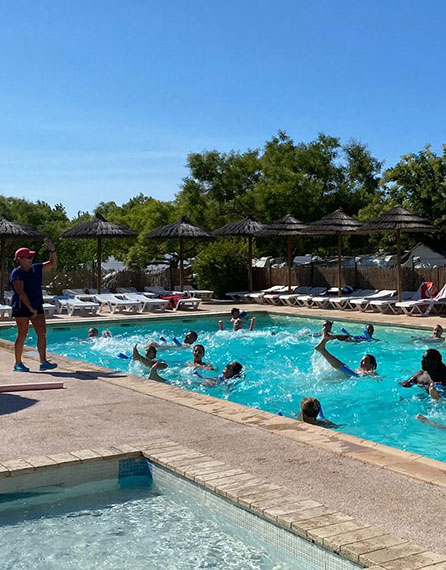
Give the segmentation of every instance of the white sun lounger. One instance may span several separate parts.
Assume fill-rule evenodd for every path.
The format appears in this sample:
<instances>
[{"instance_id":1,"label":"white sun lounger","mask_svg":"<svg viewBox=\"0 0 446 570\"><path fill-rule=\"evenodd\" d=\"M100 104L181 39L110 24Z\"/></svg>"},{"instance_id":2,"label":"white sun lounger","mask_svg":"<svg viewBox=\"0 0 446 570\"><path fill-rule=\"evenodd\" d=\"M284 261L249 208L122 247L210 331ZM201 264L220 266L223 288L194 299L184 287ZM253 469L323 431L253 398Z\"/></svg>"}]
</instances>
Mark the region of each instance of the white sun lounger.
<instances>
[{"instance_id":1,"label":"white sun lounger","mask_svg":"<svg viewBox=\"0 0 446 570\"><path fill-rule=\"evenodd\" d=\"M309 291L305 293L301 294L283 295L281 298L282 303L293 306L300 306L302 307L307 306L313 297L318 296L324 295L328 288L324 287L308 287Z\"/></svg>"},{"instance_id":2,"label":"white sun lounger","mask_svg":"<svg viewBox=\"0 0 446 570\"><path fill-rule=\"evenodd\" d=\"M203 300L211 300L213 296L214 292L214 291L210 290L206 290L194 289L192 286L186 285L183 288L183 292L191 295L191 296L199 298ZM180 291L180 287L178 286L174 286L175 293L181 292Z\"/></svg>"},{"instance_id":3,"label":"white sun lounger","mask_svg":"<svg viewBox=\"0 0 446 570\"><path fill-rule=\"evenodd\" d=\"M246 291L241 291L227 292L224 296L228 297L236 302L246 302L245 295L249 294L251 292L244 290Z\"/></svg>"},{"instance_id":4,"label":"white sun lounger","mask_svg":"<svg viewBox=\"0 0 446 570\"><path fill-rule=\"evenodd\" d=\"M136 294L144 296L147 300L147 298L153 299L155 297L155 293L151 292L144 291L144 292L139 291L134 287L117 287L116 289L117 293L122 294Z\"/></svg>"},{"instance_id":5,"label":"white sun lounger","mask_svg":"<svg viewBox=\"0 0 446 570\"><path fill-rule=\"evenodd\" d=\"M376 300L370 301L370 308L377 312L383 313L387 313L400 314L401 312L400 308L396 306L398 302L398 297L388 299ZM406 291L402 293L402 301L413 300L419 300L419 293L416 291Z\"/></svg>"},{"instance_id":6,"label":"white sun lounger","mask_svg":"<svg viewBox=\"0 0 446 570\"><path fill-rule=\"evenodd\" d=\"M273 293L269 293L264 295L263 300L266 304L278 305L282 304L280 300L281 295L284 295L288 293L288 286L282 286L281 288L277 290ZM297 292L298 287L296 286L292 287L291 291L293 292Z\"/></svg>"},{"instance_id":7,"label":"white sun lounger","mask_svg":"<svg viewBox=\"0 0 446 570\"><path fill-rule=\"evenodd\" d=\"M362 312L366 312L370 310L375 313L375 310L372 304L373 301L388 300L395 300L396 290L382 290L361 299L352 299L350 302L352 308L358 310Z\"/></svg>"},{"instance_id":8,"label":"white sun lounger","mask_svg":"<svg viewBox=\"0 0 446 570\"><path fill-rule=\"evenodd\" d=\"M43 303L43 308L45 316L45 317L50 318L54 317L55 311L56 311L56 307L55 304L47 303ZM0 311L1 313L1 309L0 307Z\"/></svg>"},{"instance_id":9,"label":"white sun lounger","mask_svg":"<svg viewBox=\"0 0 446 570\"><path fill-rule=\"evenodd\" d=\"M198 310L200 305L202 301L202 299L195 297L184 297L186 298L181 298L179 299L175 308L174 311L183 310L185 309Z\"/></svg>"},{"instance_id":10,"label":"white sun lounger","mask_svg":"<svg viewBox=\"0 0 446 570\"><path fill-rule=\"evenodd\" d=\"M425 299L397 302L395 306L409 316L427 316L432 312L441 312L446 306L446 284L437 295L431 299Z\"/></svg>"},{"instance_id":11,"label":"white sun lounger","mask_svg":"<svg viewBox=\"0 0 446 570\"><path fill-rule=\"evenodd\" d=\"M330 297L332 300L338 291L338 287L332 287L323 295L311 297L304 305L310 308L327 309L330 307Z\"/></svg>"},{"instance_id":12,"label":"white sun lounger","mask_svg":"<svg viewBox=\"0 0 446 570\"><path fill-rule=\"evenodd\" d=\"M129 310L135 312L142 312L143 307L143 303L138 301L134 301L128 298L124 295L118 294L117 295L111 294L94 294L95 301L100 304L100 311L106 307L109 309L110 313L114 314L117 310Z\"/></svg>"},{"instance_id":13,"label":"white sun lounger","mask_svg":"<svg viewBox=\"0 0 446 570\"><path fill-rule=\"evenodd\" d=\"M64 289L63 291L63 295L66 296L81 296L86 294L85 291L85 289Z\"/></svg>"},{"instance_id":14,"label":"white sun lounger","mask_svg":"<svg viewBox=\"0 0 446 570\"><path fill-rule=\"evenodd\" d=\"M329 299L329 303L330 307L334 309L347 310L355 310L355 307L351 304L354 300L361 299L365 297L370 296L377 293L377 289L368 289L366 290L358 290L353 292L350 296L332 297Z\"/></svg>"},{"instance_id":15,"label":"white sun lounger","mask_svg":"<svg viewBox=\"0 0 446 570\"><path fill-rule=\"evenodd\" d=\"M85 313L89 313L95 315L99 308L98 302L84 301L75 297L63 296L56 296L55 301L56 311L60 314L65 310L71 317L75 311L79 311L81 314Z\"/></svg>"},{"instance_id":16,"label":"white sun lounger","mask_svg":"<svg viewBox=\"0 0 446 570\"><path fill-rule=\"evenodd\" d=\"M143 312L147 310L154 311L152 310L158 309L164 312L169 303L168 300L161 299L152 297L148 297L142 293L135 293L129 292L124 294L125 299L129 299L130 301L134 301L138 303L142 303L142 308L140 312ZM123 289L119 287L118 292L121 293L120 289Z\"/></svg>"},{"instance_id":17,"label":"white sun lounger","mask_svg":"<svg viewBox=\"0 0 446 570\"><path fill-rule=\"evenodd\" d=\"M5 317L12 318L12 307L9 305L0 304L0 315L2 318Z\"/></svg>"},{"instance_id":18,"label":"white sun lounger","mask_svg":"<svg viewBox=\"0 0 446 570\"><path fill-rule=\"evenodd\" d=\"M282 289L282 285L276 285L266 289L259 291L252 292L248 292L244 294L244 300L248 302L255 302L259 304L263 304L263 299L266 294L273 294L281 289Z\"/></svg>"}]
</instances>

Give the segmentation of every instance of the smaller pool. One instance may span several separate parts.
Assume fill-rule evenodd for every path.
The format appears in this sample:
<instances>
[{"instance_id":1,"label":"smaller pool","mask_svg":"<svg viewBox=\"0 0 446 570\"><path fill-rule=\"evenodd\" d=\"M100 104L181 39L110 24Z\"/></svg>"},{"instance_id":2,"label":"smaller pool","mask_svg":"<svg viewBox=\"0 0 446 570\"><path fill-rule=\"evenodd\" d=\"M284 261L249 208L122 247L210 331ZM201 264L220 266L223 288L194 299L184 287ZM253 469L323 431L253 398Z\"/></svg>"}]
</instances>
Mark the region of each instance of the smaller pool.
<instances>
[{"instance_id":1,"label":"smaller pool","mask_svg":"<svg viewBox=\"0 0 446 570\"><path fill-rule=\"evenodd\" d=\"M0 495L0 541L2 545L2 570L88 570L96 569L119 570L127 569L138 570L195 570L199 568L208 568L240 570L352 570L358 567L234 506L226 501L163 469L153 466L145 459L123 461L127 475L116 479L95 481L67 487L63 483ZM132 475L128 465L138 468L139 475ZM149 466L150 471L141 470L141 464Z\"/></svg>"}]
</instances>

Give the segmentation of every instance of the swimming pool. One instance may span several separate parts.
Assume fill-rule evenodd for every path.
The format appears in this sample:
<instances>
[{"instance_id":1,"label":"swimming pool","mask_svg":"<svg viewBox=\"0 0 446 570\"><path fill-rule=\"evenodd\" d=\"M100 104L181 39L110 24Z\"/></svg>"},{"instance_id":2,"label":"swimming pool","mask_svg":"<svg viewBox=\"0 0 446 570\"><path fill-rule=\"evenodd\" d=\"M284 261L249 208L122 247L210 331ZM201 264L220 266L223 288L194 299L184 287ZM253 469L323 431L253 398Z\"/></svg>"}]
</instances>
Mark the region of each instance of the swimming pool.
<instances>
[{"instance_id":1,"label":"swimming pool","mask_svg":"<svg viewBox=\"0 0 446 570\"><path fill-rule=\"evenodd\" d=\"M419 413L446 424L446 403L434 403L423 390L415 387L409 389L400 387L397 382L408 378L419 369L422 353L433 345L412 338L427 336L427 332L411 329L376 326L375 336L380 342L355 344L332 341L328 349L355 369L364 353L369 352L376 356L378 363L378 377L343 378L334 370L313 349L319 339L311 335L321 330L321 320L282 316L258 314L255 331L218 331L217 317L160 319L141 322L118 322L99 325L100 330L106 327L112 332L113 338L86 341L88 325L50 327L48 333L48 347L50 351L96 364L142 376L147 375L147 370L139 363L117 357L120 352L130 355L134 344L140 343L141 352L145 343L159 340L162 335L168 340L175 336L181 339L188 330L198 331L198 342L206 347L205 360L213 363L217 371L221 372L225 364L231 360L239 360L244 366L245 377L231 390L220 387L205 387L193 373L193 368L185 365L192 359L190 350L167 351L158 353L170 366L160 373L173 385L222 398L289 417L296 417L302 396L317 397L322 403L325 416L341 426L338 430L356 436L444 461L446 460L446 449L443 432L419 422L415 417ZM354 334L362 333L361 324L336 322L332 330L337 333L343 325ZM1 338L15 339L15 328L11 327L0 331ZM36 341L31 333L28 343L32 344Z\"/></svg>"},{"instance_id":2,"label":"swimming pool","mask_svg":"<svg viewBox=\"0 0 446 570\"><path fill-rule=\"evenodd\" d=\"M33 473L29 477L30 488L0 494L0 539L2 546L1 568L5 570L59 570L110 569L194 570L198 568L229 568L233 570L355 570L358 566L264 520L142 458L108 462L90 471L88 462L79 467L58 467L40 476L40 486L33 486ZM110 478L105 479L89 478L105 472Z\"/></svg>"}]
</instances>

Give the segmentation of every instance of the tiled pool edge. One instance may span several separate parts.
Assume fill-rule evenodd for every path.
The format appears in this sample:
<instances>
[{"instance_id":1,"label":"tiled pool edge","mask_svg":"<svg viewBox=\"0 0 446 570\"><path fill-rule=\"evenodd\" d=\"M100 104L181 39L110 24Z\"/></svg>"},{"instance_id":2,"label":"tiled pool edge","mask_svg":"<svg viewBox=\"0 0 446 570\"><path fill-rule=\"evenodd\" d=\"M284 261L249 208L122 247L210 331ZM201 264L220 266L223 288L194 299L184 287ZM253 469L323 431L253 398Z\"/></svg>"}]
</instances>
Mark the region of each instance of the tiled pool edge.
<instances>
[{"instance_id":1,"label":"tiled pool edge","mask_svg":"<svg viewBox=\"0 0 446 570\"><path fill-rule=\"evenodd\" d=\"M378 528L358 523L351 517L329 509L307 497L295 495L285 488L260 479L249 473L231 466L165 438L159 438L151 441L107 448L86 449L67 453L5 461L0 463L0 484L5 477L17 477L57 469L61 466L144 457L155 464L172 472L269 522L354 562L362 564L372 570L390 570L416 568L427 570L444 570L446 566L446 556L433 553L416 544L390 535Z\"/></svg>"},{"instance_id":2,"label":"tiled pool edge","mask_svg":"<svg viewBox=\"0 0 446 570\"><path fill-rule=\"evenodd\" d=\"M60 364L63 369L87 376L94 375L97 379L153 397L241 424L261 429L292 440L371 465L399 473L437 486L446 487L446 463L347 434L304 423L300 421L195 392L186 391L181 388L145 379L53 353L50 357ZM14 346L12 342L0 338L0 347L12 351ZM31 353L27 358L37 359L37 354L34 348L26 347ZM119 373L119 377L113 376Z\"/></svg>"}]
</instances>

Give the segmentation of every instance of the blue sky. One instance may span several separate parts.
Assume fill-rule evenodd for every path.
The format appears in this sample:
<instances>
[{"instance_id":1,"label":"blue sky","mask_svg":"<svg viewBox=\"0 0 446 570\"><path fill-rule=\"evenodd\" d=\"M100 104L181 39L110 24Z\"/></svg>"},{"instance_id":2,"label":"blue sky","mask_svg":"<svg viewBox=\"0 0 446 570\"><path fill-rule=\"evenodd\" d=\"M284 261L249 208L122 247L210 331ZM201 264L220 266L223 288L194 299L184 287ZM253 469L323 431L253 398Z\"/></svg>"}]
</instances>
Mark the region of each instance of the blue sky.
<instances>
[{"instance_id":1,"label":"blue sky","mask_svg":"<svg viewBox=\"0 0 446 570\"><path fill-rule=\"evenodd\" d=\"M125 201L140 191L160 199L172 199L185 175L187 153L209 149L227 150L259 147L281 128L297 141L309 141L321 131L347 140L352 137L367 143L373 153L390 167L403 154L419 150L429 142L438 153L446 139L445 73L446 45L444 38L446 7L442 1L395 1L245 0L217 2L210 0L171 0L163 2L148 0L0 1L0 193L64 204L71 216L79 210L92 210L100 200Z\"/></svg>"}]
</instances>

